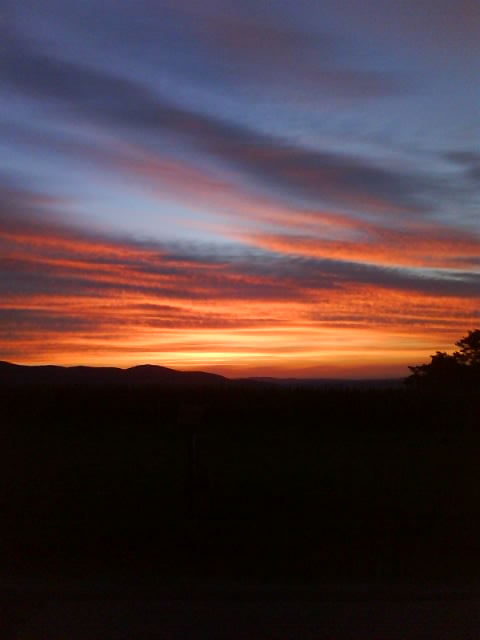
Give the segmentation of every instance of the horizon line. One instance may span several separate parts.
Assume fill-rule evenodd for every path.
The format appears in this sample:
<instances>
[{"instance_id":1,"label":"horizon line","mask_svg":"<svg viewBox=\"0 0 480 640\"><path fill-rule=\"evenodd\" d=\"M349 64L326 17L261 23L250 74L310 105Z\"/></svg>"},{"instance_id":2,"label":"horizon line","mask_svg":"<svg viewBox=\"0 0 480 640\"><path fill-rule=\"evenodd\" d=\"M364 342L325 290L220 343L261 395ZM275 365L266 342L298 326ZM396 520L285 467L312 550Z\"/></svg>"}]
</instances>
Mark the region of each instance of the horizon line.
<instances>
[{"instance_id":1,"label":"horizon line","mask_svg":"<svg viewBox=\"0 0 480 640\"><path fill-rule=\"evenodd\" d=\"M42 363L28 364L24 363L14 362L7 360L0 360L0 365L6 365L18 367L32 368L53 367L61 369L72 369L79 368L96 370L107 369L111 369L125 371L142 367L149 367L168 370L180 373L202 373L222 377L228 380L281 380L287 381L292 380L301 380L350 381L400 380L407 377L408 373L404 375L353 375L349 376L321 375L300 375L296 374L264 375L258 374L233 376L202 368L182 369L149 362L141 363L129 366L107 365L70 364Z\"/></svg>"}]
</instances>

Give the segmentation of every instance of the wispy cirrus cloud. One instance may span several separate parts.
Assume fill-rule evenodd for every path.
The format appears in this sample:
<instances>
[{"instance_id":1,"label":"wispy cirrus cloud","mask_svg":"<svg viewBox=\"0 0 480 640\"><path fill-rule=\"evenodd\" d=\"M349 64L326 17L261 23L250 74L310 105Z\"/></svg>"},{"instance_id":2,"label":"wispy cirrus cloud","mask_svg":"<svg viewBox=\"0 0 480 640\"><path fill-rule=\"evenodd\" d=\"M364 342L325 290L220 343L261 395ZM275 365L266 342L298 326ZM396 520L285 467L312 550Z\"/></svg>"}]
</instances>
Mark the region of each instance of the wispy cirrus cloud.
<instances>
[{"instance_id":1,"label":"wispy cirrus cloud","mask_svg":"<svg viewBox=\"0 0 480 640\"><path fill-rule=\"evenodd\" d=\"M372 0L362 7L352 2L270 2L266 0L183 2L56 0L14 2L4 0L0 19L0 355L15 360L130 364L147 359L174 366L227 367L253 371L311 369L322 362L333 371L341 358L347 368L379 366L399 368L454 340L478 321L479 294L478 145L478 91L472 78L477 67L476 8L467 0L454 9L442 0L391 5Z\"/></svg>"},{"instance_id":2,"label":"wispy cirrus cloud","mask_svg":"<svg viewBox=\"0 0 480 640\"><path fill-rule=\"evenodd\" d=\"M434 224L429 226L425 225L415 228L402 230L382 227L371 224L356 224L352 221L349 229L356 229L361 234L358 238L343 239L334 239L308 235L281 233L277 234L257 233L244 236L245 241L268 250L288 255L295 255L313 258L323 258L381 265L400 266L411 268L420 267L442 269L476 269L479 263L480 247L480 237L475 235Z\"/></svg>"},{"instance_id":3,"label":"wispy cirrus cloud","mask_svg":"<svg viewBox=\"0 0 480 640\"><path fill-rule=\"evenodd\" d=\"M70 363L90 361L94 352L98 358L114 358L116 363L127 364L146 358L177 366L201 362L216 370L224 366L256 368L275 354L284 370L309 364L313 358L330 358L335 350L328 343L319 351L316 342L335 331L348 336L366 334L374 328L376 333L421 335L428 326L442 341L476 318L480 296L480 274L458 271L400 269L348 260L307 257L276 251L244 248L241 253L217 246L145 243L119 237L115 238L45 222L26 210L20 217L15 209L0 219L0 350L2 357L30 361L33 352L35 361L47 361L54 356ZM368 352L368 339L363 335L358 347L364 355ZM394 356L411 357L413 347ZM32 203L32 195L25 191L23 201ZM23 199L17 186L16 208Z\"/></svg>"},{"instance_id":4,"label":"wispy cirrus cloud","mask_svg":"<svg viewBox=\"0 0 480 640\"><path fill-rule=\"evenodd\" d=\"M119 130L126 140L138 140L159 147L166 136L175 136L180 144L184 145L257 185L287 197L301 199L311 203L324 201L350 207L355 205L382 212L426 213L432 208L425 195L434 190L435 180L430 177L378 166L370 161L345 154L309 149L236 123L182 107L161 96L141 84L99 69L55 57L33 43L12 36L3 40L0 62L0 79L12 90L36 100L46 100L54 107L84 116L115 131Z\"/></svg>"}]
</instances>

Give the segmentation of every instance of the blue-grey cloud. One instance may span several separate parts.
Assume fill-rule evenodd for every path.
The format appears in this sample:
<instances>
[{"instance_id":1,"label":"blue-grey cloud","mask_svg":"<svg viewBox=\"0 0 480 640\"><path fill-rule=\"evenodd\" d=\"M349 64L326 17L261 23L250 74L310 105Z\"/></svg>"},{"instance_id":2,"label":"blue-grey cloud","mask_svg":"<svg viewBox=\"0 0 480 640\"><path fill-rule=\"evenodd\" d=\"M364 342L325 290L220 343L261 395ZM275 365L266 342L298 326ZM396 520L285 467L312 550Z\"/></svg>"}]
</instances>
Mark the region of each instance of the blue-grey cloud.
<instances>
[{"instance_id":1,"label":"blue-grey cloud","mask_svg":"<svg viewBox=\"0 0 480 640\"><path fill-rule=\"evenodd\" d=\"M120 76L54 56L30 42L11 35L1 43L0 79L5 87L36 100L46 100L54 107L81 115L113 129L128 139L157 140L157 148L167 135L176 137L180 144L186 145L262 186L288 197L306 200L312 204L324 201L350 206L356 201L374 210L424 213L432 206L424 196L436 186L431 179L378 166L361 158L324 151L311 150L227 120L182 107L157 94L148 87Z\"/></svg>"},{"instance_id":2,"label":"blue-grey cloud","mask_svg":"<svg viewBox=\"0 0 480 640\"><path fill-rule=\"evenodd\" d=\"M98 233L76 230L50 222L43 224L40 217L32 216L31 209L22 215L19 200L31 203L32 199L26 191L9 212L2 215L0 227L0 245L3 255L0 261L0 295L8 297L41 294L98 297L128 293L141 293L153 297L192 300L301 300L312 291L337 291L354 286L370 286L435 296L480 297L480 272L439 269L415 269L366 264L360 262L289 255L266 250L241 247L241 251L205 243L173 243L139 242L123 237L110 237Z\"/></svg>"},{"instance_id":3,"label":"blue-grey cloud","mask_svg":"<svg viewBox=\"0 0 480 640\"><path fill-rule=\"evenodd\" d=\"M452 151L445 154L445 158L451 162L464 169L468 177L469 177L476 182L480 182L480 153L472 151Z\"/></svg>"},{"instance_id":4,"label":"blue-grey cloud","mask_svg":"<svg viewBox=\"0 0 480 640\"><path fill-rule=\"evenodd\" d=\"M343 37L324 28L317 22L308 21L308 4L301 10L288 3L257 2L253 3L232 1L218 2L169 2L154 3L147 0L118 3L108 0L101 3L85 0L78 7L64 2L27 3L29 13L36 15L39 27L50 24L68 34L81 49L81 40L90 42L94 50L104 49L107 44L111 58L137 60L144 67L170 73L181 80L212 88L219 85L234 91L239 82L262 91L267 87L277 91L287 87L302 100L313 94L322 100L354 99L402 95L409 88L405 78L398 72L359 67L354 51L349 51L349 43ZM13 24L22 23L22 13L11 3L10 13Z\"/></svg>"}]
</instances>

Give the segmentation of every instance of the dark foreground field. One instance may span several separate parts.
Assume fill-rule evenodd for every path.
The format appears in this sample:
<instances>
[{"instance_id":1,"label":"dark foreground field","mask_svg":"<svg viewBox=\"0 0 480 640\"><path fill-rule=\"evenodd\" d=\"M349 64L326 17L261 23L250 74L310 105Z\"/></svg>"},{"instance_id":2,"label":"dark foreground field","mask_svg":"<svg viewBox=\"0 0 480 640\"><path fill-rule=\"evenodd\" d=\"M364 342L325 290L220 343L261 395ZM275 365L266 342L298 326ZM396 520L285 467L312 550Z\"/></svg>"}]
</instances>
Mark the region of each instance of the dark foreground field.
<instances>
[{"instance_id":1,"label":"dark foreground field","mask_svg":"<svg viewBox=\"0 0 480 640\"><path fill-rule=\"evenodd\" d=\"M5 387L1 390L0 503L1 592L7 638L106 637L319 637L424 637L429 628L435 637L479 637L478 602L480 567L480 402L474 394L430 394L399 390L324 390L225 385L214 388L181 389L152 387ZM196 440L192 467L192 431Z\"/></svg>"}]
</instances>

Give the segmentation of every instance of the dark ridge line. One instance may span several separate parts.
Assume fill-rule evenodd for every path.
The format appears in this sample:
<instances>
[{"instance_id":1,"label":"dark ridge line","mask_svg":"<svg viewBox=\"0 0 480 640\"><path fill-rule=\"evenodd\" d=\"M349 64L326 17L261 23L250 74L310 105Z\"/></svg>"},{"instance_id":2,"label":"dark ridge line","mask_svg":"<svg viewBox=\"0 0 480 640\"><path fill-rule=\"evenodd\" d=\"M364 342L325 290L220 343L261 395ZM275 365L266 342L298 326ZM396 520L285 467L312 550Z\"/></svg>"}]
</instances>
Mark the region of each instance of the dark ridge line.
<instances>
[{"instance_id":1,"label":"dark ridge line","mask_svg":"<svg viewBox=\"0 0 480 640\"><path fill-rule=\"evenodd\" d=\"M253 387L270 388L367 389L387 389L403 387L403 378L351 379L329 378L291 378L259 377L229 378L218 374L200 371L181 371L163 366L148 364L138 365L124 369L117 367L71 366L49 365L22 365L0 360L0 383L18 386L25 385L63 385L112 385L119 384L142 385L157 385L161 384L175 386L199 385L212 386L240 384Z\"/></svg>"}]
</instances>

